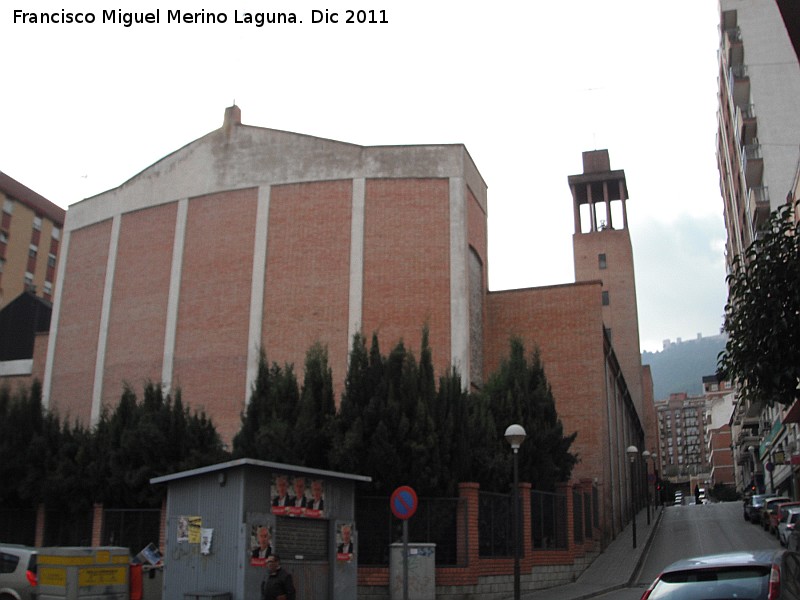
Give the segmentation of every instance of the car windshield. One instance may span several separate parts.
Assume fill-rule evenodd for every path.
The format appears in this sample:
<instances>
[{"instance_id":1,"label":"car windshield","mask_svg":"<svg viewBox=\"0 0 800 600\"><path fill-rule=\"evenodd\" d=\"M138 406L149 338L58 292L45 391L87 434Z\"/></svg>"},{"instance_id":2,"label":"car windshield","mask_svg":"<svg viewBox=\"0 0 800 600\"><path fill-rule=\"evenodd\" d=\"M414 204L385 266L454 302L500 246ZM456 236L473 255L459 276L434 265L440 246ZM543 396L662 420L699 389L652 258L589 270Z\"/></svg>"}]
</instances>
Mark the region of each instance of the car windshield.
<instances>
[{"instance_id":1,"label":"car windshield","mask_svg":"<svg viewBox=\"0 0 800 600\"><path fill-rule=\"evenodd\" d=\"M756 566L687 570L663 574L647 600L724 600L732 599L741 600L760 600L768 598L769 568Z\"/></svg>"}]
</instances>

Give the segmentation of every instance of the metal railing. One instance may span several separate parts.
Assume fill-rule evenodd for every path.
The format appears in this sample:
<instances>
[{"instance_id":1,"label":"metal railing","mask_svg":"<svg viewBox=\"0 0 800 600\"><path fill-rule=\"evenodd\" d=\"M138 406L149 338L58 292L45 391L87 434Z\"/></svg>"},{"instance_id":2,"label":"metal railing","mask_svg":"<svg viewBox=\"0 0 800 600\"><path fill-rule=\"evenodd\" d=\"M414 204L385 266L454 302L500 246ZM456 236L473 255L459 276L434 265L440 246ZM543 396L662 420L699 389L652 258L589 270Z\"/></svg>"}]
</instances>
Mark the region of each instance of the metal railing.
<instances>
[{"instance_id":1,"label":"metal railing","mask_svg":"<svg viewBox=\"0 0 800 600\"><path fill-rule=\"evenodd\" d=\"M548 550L567 549L568 545L567 498L562 494L538 491L532 491L530 499L531 503L531 518L533 545L533 549L544 549Z\"/></svg>"},{"instance_id":2,"label":"metal railing","mask_svg":"<svg viewBox=\"0 0 800 600\"><path fill-rule=\"evenodd\" d=\"M514 553L514 536L512 527L513 501L513 495L488 492L480 492L478 501L479 511L478 519L479 537L479 556L484 557L512 557Z\"/></svg>"},{"instance_id":3,"label":"metal railing","mask_svg":"<svg viewBox=\"0 0 800 600\"><path fill-rule=\"evenodd\" d=\"M36 511L32 509L24 509L10 508L8 509L0 509L0 540L6 543L12 543L33 546L35 542L36 518Z\"/></svg>"},{"instance_id":4,"label":"metal railing","mask_svg":"<svg viewBox=\"0 0 800 600\"><path fill-rule=\"evenodd\" d=\"M466 500L462 498L418 498L418 509L408 524L409 542L436 544L436 566L466 566L466 561L468 546L472 541L468 539L467 532L468 515ZM359 566L388 566L390 544L402 541L402 522L392 516L388 497L357 497L355 504L356 523L362 524L358 531Z\"/></svg>"},{"instance_id":5,"label":"metal railing","mask_svg":"<svg viewBox=\"0 0 800 600\"><path fill-rule=\"evenodd\" d=\"M128 547L132 554L135 554L152 542L158 545L161 525L161 509L104 509L103 514L102 541L103 545Z\"/></svg>"},{"instance_id":6,"label":"metal railing","mask_svg":"<svg viewBox=\"0 0 800 600\"><path fill-rule=\"evenodd\" d=\"M54 509L47 509L45 513L44 546L92 546L93 510L89 509L84 511L71 512Z\"/></svg>"}]
</instances>

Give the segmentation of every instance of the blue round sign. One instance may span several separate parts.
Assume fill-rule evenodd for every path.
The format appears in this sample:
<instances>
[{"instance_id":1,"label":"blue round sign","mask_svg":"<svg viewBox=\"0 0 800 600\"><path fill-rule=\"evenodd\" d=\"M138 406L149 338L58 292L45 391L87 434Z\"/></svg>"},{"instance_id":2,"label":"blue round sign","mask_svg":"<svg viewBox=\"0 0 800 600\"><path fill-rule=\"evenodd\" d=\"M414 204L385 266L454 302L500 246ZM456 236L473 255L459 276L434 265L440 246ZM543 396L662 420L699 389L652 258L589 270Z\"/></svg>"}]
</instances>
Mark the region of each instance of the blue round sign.
<instances>
[{"instance_id":1,"label":"blue round sign","mask_svg":"<svg viewBox=\"0 0 800 600\"><path fill-rule=\"evenodd\" d=\"M402 520L409 519L416 512L418 504L418 499L415 491L409 486L399 486L392 494L390 500L390 507L395 517Z\"/></svg>"}]
</instances>

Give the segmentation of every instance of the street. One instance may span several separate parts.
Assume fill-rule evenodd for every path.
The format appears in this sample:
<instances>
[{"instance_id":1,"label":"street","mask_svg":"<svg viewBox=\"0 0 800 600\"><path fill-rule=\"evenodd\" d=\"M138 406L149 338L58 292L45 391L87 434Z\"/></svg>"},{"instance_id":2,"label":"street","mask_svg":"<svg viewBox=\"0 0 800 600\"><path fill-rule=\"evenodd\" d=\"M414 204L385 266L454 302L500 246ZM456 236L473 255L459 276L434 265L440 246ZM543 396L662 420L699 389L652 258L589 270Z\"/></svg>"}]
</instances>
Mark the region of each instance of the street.
<instances>
[{"instance_id":1,"label":"street","mask_svg":"<svg viewBox=\"0 0 800 600\"><path fill-rule=\"evenodd\" d=\"M635 584L627 588L613 591L597 598L621 600L638 600L643 592L664 567L679 559L700 555L745 549L768 548L780 548L780 542L760 527L744 520L742 514L742 502L735 502L686 506L670 506L665 508L662 519L635 579Z\"/></svg>"}]
</instances>

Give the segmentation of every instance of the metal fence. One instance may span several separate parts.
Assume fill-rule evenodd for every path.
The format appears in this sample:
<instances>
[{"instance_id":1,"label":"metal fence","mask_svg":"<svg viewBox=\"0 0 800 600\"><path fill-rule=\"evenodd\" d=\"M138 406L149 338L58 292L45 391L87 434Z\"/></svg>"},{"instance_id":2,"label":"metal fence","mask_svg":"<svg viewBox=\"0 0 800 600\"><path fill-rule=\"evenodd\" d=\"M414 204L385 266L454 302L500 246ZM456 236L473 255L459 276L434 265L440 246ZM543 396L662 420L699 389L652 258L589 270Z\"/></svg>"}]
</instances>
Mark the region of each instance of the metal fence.
<instances>
[{"instance_id":1,"label":"metal fence","mask_svg":"<svg viewBox=\"0 0 800 600\"><path fill-rule=\"evenodd\" d=\"M103 516L102 539L102 545L127 547L133 555L151 543L158 545L160 533L161 519L161 509L105 509Z\"/></svg>"},{"instance_id":2,"label":"metal fence","mask_svg":"<svg viewBox=\"0 0 800 600\"><path fill-rule=\"evenodd\" d=\"M573 538L575 543L579 544L583 542L584 529L583 524L583 497L579 489L574 488L572 492L573 502Z\"/></svg>"},{"instance_id":3,"label":"metal fence","mask_svg":"<svg viewBox=\"0 0 800 600\"><path fill-rule=\"evenodd\" d=\"M55 509L47 509L45 513L44 546L90 546L92 542L93 510L89 509L84 511L73 512Z\"/></svg>"},{"instance_id":4,"label":"metal fence","mask_svg":"<svg viewBox=\"0 0 800 600\"><path fill-rule=\"evenodd\" d=\"M562 494L538 491L532 491L530 496L531 508L531 520L533 544L533 549L566 549L568 545L567 516L567 498Z\"/></svg>"},{"instance_id":5,"label":"metal fence","mask_svg":"<svg viewBox=\"0 0 800 600\"><path fill-rule=\"evenodd\" d=\"M32 509L0 509L0 540L6 543L12 543L33 546L35 543L36 519L36 511Z\"/></svg>"},{"instance_id":6,"label":"metal fence","mask_svg":"<svg viewBox=\"0 0 800 600\"><path fill-rule=\"evenodd\" d=\"M488 492L479 492L478 504L479 556L484 557L512 557L514 552L513 517L513 496L509 494L504 494Z\"/></svg>"},{"instance_id":7,"label":"metal fence","mask_svg":"<svg viewBox=\"0 0 800 600\"><path fill-rule=\"evenodd\" d=\"M466 500L462 498L419 498L417 511L408 522L409 542L436 544L436 566L467 566L459 563L459 557L466 560L469 541L465 535L459 536L459 531L467 532L467 510ZM392 516L388 497L357 497L355 505L356 522L362 524L358 532L359 565L368 566L389 566L389 545L402 541L402 522Z\"/></svg>"}]
</instances>

